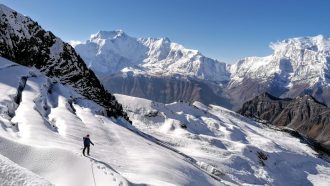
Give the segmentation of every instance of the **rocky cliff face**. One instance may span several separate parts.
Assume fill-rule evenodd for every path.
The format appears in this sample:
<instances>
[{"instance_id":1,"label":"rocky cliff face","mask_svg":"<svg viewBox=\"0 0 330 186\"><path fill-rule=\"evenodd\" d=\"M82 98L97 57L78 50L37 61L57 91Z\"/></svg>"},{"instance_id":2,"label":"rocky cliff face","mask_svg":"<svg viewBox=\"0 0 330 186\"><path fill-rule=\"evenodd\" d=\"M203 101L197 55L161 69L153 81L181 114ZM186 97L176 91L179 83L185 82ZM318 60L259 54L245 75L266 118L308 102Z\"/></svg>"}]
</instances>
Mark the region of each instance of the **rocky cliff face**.
<instances>
[{"instance_id":1,"label":"rocky cliff face","mask_svg":"<svg viewBox=\"0 0 330 186\"><path fill-rule=\"evenodd\" d=\"M134 76L126 74L125 75L121 74L115 74L110 76L100 77L101 82L103 82L106 89L110 90L112 93L116 93L130 95L137 97L144 98L152 100L163 103L170 103L174 102L179 101L189 102L198 101L202 102L206 104L212 104L221 105L228 108L232 107L229 100L225 98L222 88L218 84L214 83L190 78L164 77L151 76L141 75L134 75Z\"/></svg>"},{"instance_id":2,"label":"rocky cliff face","mask_svg":"<svg viewBox=\"0 0 330 186\"><path fill-rule=\"evenodd\" d=\"M105 90L102 85L93 72L94 71L89 70L84 62L70 45L53 35L51 32L43 30L38 24L30 18L26 17L3 5L0 5L0 56L20 64L40 69L43 73L50 77L54 77L58 79L63 83L71 86L79 93L106 108L109 116L122 116L128 120L127 114L123 112L122 107L115 99L115 97Z\"/></svg>"},{"instance_id":3,"label":"rocky cliff face","mask_svg":"<svg viewBox=\"0 0 330 186\"><path fill-rule=\"evenodd\" d=\"M273 96L267 93L264 93L243 104L242 108L238 112L243 115L267 121L276 126L281 127L288 127L295 130L304 135L318 142L326 147L330 150L330 109L324 104L317 101L314 97L307 95L299 97L292 99L281 99Z\"/></svg>"}]
</instances>

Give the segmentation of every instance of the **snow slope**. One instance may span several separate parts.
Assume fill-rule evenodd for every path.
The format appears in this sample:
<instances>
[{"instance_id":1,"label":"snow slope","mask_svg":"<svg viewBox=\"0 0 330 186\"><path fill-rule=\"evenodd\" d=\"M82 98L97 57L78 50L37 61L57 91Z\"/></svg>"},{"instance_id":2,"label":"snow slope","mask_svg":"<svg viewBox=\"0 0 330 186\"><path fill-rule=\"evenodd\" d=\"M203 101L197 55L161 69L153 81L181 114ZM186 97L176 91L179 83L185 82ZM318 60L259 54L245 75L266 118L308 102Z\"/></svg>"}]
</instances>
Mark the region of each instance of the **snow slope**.
<instances>
[{"instance_id":1,"label":"snow slope","mask_svg":"<svg viewBox=\"0 0 330 186\"><path fill-rule=\"evenodd\" d=\"M14 163L7 158L1 155L0 156L0 181L1 185L29 185L33 186L38 185L43 185L48 186L53 185L47 181L43 179L39 176L26 169L19 166Z\"/></svg>"},{"instance_id":2,"label":"snow slope","mask_svg":"<svg viewBox=\"0 0 330 186\"><path fill-rule=\"evenodd\" d=\"M99 76L108 75L120 72L138 74L146 74L156 76L185 76L214 81L226 81L229 77L226 64L203 56L199 51L185 48L181 45L172 42L167 38L134 38L129 36L121 30L116 31L100 31L96 34L91 35L90 39L85 42L72 41L71 44L81 56L89 67Z\"/></svg>"},{"instance_id":3,"label":"snow slope","mask_svg":"<svg viewBox=\"0 0 330 186\"><path fill-rule=\"evenodd\" d=\"M229 110L214 105L206 106L198 102L192 104L186 103L177 103L165 104L154 102L144 99L116 94L116 98L123 104L124 108L132 120L134 126L150 135L155 137L162 141L167 145L175 149L191 156L196 159L198 164L211 172L223 173L230 179L242 185L321 185L330 185L330 163L321 158L309 147L290 135L267 127L262 124L255 122Z\"/></svg>"},{"instance_id":4,"label":"snow slope","mask_svg":"<svg viewBox=\"0 0 330 186\"><path fill-rule=\"evenodd\" d=\"M183 156L152 141L138 134L137 129L128 127L132 126L122 119L117 120L106 117L104 108L76 93L71 87L63 85L56 80L48 78L35 69L27 68L11 62L3 58L0 58L0 176L1 184L26 185L62 185L66 186L79 185L83 186L102 185L130 185L137 184L160 185L222 185L220 181L213 178L199 167L190 162ZM81 152L82 148L82 139L88 132L96 146L91 146L91 157L83 157Z\"/></svg>"}]
</instances>

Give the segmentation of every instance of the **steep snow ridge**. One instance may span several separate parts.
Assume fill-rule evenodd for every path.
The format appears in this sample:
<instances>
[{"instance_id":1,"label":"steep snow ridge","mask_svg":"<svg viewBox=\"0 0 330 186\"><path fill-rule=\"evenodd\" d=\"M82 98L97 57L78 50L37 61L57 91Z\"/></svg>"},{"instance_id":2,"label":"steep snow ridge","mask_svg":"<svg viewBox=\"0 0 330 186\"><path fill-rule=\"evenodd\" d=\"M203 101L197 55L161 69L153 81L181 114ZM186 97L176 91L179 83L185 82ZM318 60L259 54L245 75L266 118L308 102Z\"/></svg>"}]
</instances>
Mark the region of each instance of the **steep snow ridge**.
<instances>
[{"instance_id":1,"label":"steep snow ridge","mask_svg":"<svg viewBox=\"0 0 330 186\"><path fill-rule=\"evenodd\" d=\"M166 145L191 156L197 160L201 166L205 166L218 171L223 174L222 177L227 177L235 181L237 185L329 185L330 181L328 176L330 172L330 163L320 158L312 149L295 138L286 133L274 130L221 107L213 105L207 106L197 102L192 104L186 103L179 103L163 104L144 99L116 94L116 98L123 104L124 108L128 113L133 122L133 125L142 131L163 141Z\"/></svg>"},{"instance_id":2,"label":"steep snow ridge","mask_svg":"<svg viewBox=\"0 0 330 186\"><path fill-rule=\"evenodd\" d=\"M90 39L85 42L79 44L79 42L71 42L71 44L86 62L88 66L92 69L100 76L113 74L121 71L128 72L128 68L132 73L136 72L135 69L143 72L149 75L166 76L179 75L214 81L224 81L228 80L229 75L227 71L227 64L206 57L196 50L188 49L185 48L181 45L172 42L167 38L134 38L129 36L121 30L117 31L101 31L96 34L91 35Z\"/></svg>"},{"instance_id":3,"label":"steep snow ridge","mask_svg":"<svg viewBox=\"0 0 330 186\"><path fill-rule=\"evenodd\" d=\"M72 86L79 93L103 106L107 109L107 115L117 117L122 116L129 120L123 112L121 105L117 103L113 96L107 91L104 88L94 73L88 68L84 62L70 45L64 42L49 31L45 31L38 23L27 17L9 8L4 5L0 5L0 56L26 66L34 67L38 69L44 74L50 77L55 77L62 83Z\"/></svg>"},{"instance_id":4,"label":"steep snow ridge","mask_svg":"<svg viewBox=\"0 0 330 186\"><path fill-rule=\"evenodd\" d=\"M186 161L184 156L158 145L126 128L132 125L121 118L117 120L103 116L104 108L89 100L77 93L71 88L45 76L37 70L18 65L0 57L0 164L5 166L0 168L0 181L2 176L6 176L3 183L12 183L14 178L27 178L22 185L42 184L91 186L92 185L134 185L130 182L139 184L158 185L223 185L210 176L197 167ZM95 145L91 147L91 157L85 157L81 156L82 138L89 132ZM25 85L21 91L22 94L20 104L16 104L14 99L22 76L28 77ZM14 117L9 117L9 111L15 113ZM18 179L16 183L22 181ZM4 168L8 168L5 172Z\"/></svg>"}]
</instances>

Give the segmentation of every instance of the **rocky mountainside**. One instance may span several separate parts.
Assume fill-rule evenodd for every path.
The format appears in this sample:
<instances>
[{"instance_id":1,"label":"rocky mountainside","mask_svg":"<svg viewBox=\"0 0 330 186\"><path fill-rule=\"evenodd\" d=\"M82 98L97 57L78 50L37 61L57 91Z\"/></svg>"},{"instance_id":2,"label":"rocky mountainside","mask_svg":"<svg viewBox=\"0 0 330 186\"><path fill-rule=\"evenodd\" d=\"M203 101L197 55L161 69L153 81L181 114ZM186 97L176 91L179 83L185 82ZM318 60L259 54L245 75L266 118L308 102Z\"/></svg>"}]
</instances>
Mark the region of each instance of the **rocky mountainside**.
<instances>
[{"instance_id":1,"label":"rocky mountainside","mask_svg":"<svg viewBox=\"0 0 330 186\"><path fill-rule=\"evenodd\" d=\"M221 95L224 95L222 87L215 83L192 78L180 77L181 78L168 76L169 77L162 77L143 75L134 75L119 73L110 76L100 77L101 82L103 82L105 88L115 93L120 93L137 97L143 98L147 98L158 102L167 103L171 103L177 101L190 102L194 101L198 101L202 102L206 104L216 104L221 105L228 108L232 107L230 100Z\"/></svg>"},{"instance_id":2,"label":"rocky mountainside","mask_svg":"<svg viewBox=\"0 0 330 186\"><path fill-rule=\"evenodd\" d=\"M330 71L330 39L321 35L313 37L304 37L294 38L271 44L272 49L274 50L274 54L264 57L249 57L241 60L230 67L231 76L230 81L227 87L227 91L231 98L236 101L235 105L239 106L246 101L264 92L269 92L273 95L280 97L292 97L301 96L307 94L311 95L320 101L330 105L329 85Z\"/></svg>"},{"instance_id":3,"label":"rocky mountainside","mask_svg":"<svg viewBox=\"0 0 330 186\"><path fill-rule=\"evenodd\" d=\"M67 84L71 86L82 95L96 102L107 109L107 114L110 116L122 116L128 119L121 106L110 93L105 90L100 82L97 78L92 70L88 69L84 62L70 45L64 42L59 38L53 35L51 32L43 30L38 24L30 18L26 17L3 5L0 5L0 56L26 66L34 67L41 70L45 74L50 77L54 77L59 79L61 83Z\"/></svg>"},{"instance_id":4,"label":"rocky mountainside","mask_svg":"<svg viewBox=\"0 0 330 186\"><path fill-rule=\"evenodd\" d=\"M243 104L242 108L238 112L243 115L250 117L252 117L269 122L274 125L280 127L288 127L295 130L304 135L312 139L325 146L330 151L330 109L324 104L317 101L314 97L307 95L302 96L291 99L281 99L273 96L267 93L264 93Z\"/></svg>"}]
</instances>

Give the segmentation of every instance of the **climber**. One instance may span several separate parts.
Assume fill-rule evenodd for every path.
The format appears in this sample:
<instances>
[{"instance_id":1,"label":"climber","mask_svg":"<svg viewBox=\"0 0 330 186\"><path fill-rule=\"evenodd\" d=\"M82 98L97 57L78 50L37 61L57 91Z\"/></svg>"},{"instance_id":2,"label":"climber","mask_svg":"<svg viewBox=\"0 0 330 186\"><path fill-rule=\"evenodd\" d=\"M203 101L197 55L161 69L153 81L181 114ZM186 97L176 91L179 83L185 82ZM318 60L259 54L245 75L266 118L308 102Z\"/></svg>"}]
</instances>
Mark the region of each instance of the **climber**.
<instances>
[{"instance_id":1,"label":"climber","mask_svg":"<svg viewBox=\"0 0 330 186\"><path fill-rule=\"evenodd\" d=\"M85 157L85 151L87 148L87 155L89 156L90 149L90 145L91 143L94 147L94 143L90 140L89 135L88 133L85 137L83 137L84 146L83 150L83 154Z\"/></svg>"}]
</instances>

